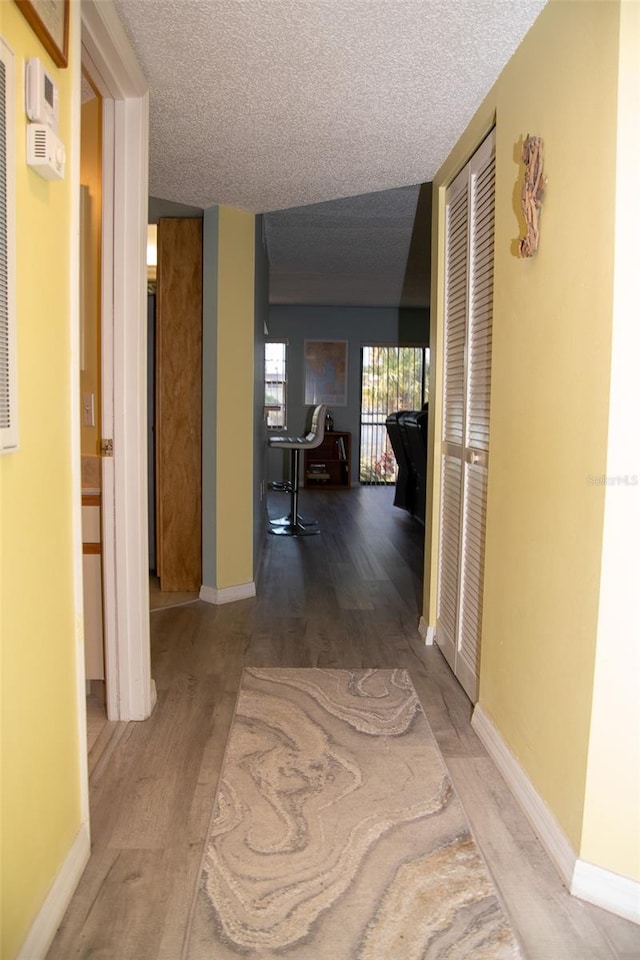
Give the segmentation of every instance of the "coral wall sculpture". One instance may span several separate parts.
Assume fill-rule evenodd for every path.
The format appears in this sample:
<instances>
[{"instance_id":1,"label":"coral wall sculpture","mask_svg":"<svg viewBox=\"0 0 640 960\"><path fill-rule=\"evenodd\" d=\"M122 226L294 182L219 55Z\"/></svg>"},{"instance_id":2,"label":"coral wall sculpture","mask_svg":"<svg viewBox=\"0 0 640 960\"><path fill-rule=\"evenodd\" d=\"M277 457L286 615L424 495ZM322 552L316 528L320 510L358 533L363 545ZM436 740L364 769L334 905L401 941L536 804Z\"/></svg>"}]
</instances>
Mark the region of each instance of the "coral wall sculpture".
<instances>
[{"instance_id":1,"label":"coral wall sculpture","mask_svg":"<svg viewBox=\"0 0 640 960\"><path fill-rule=\"evenodd\" d=\"M546 179L543 173L543 142L541 138L527 135L523 144L521 156L524 166L524 176L521 193L521 204L526 227L526 236L519 241L519 252L521 257L526 258L534 256L538 250L539 238L539 225L541 209L546 183Z\"/></svg>"}]
</instances>

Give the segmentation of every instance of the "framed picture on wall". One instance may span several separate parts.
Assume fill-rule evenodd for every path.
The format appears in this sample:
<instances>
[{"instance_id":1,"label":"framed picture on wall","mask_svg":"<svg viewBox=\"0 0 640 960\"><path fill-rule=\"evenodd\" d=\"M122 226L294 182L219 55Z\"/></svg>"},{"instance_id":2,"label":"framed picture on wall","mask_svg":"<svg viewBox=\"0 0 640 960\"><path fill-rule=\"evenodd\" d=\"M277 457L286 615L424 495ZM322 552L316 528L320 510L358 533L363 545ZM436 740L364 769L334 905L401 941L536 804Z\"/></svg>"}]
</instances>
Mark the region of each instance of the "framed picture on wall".
<instances>
[{"instance_id":1,"label":"framed picture on wall","mask_svg":"<svg viewBox=\"0 0 640 960\"><path fill-rule=\"evenodd\" d=\"M348 340L304 340L304 370L305 404L315 404L324 403L331 407L347 406L347 380Z\"/></svg>"},{"instance_id":2,"label":"framed picture on wall","mask_svg":"<svg viewBox=\"0 0 640 960\"><path fill-rule=\"evenodd\" d=\"M16 0L17 5L35 33L57 66L64 68L68 66L69 4L69 0Z\"/></svg>"}]
</instances>

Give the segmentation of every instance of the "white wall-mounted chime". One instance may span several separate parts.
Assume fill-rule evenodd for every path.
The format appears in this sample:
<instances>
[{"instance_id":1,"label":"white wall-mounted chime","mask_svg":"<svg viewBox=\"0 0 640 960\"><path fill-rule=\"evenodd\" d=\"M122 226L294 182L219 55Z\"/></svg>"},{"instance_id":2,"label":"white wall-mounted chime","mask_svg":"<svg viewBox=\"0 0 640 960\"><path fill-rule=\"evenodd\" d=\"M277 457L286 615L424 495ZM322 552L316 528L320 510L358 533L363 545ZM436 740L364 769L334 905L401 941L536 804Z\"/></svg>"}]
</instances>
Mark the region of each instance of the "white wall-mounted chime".
<instances>
[{"instance_id":1,"label":"white wall-mounted chime","mask_svg":"<svg viewBox=\"0 0 640 960\"><path fill-rule=\"evenodd\" d=\"M34 56L27 61L25 71L25 111L30 122L27 126L27 165L46 180L64 179L65 161L66 157L64 145L57 135L58 125L58 91L54 80L44 68L40 60Z\"/></svg>"}]
</instances>

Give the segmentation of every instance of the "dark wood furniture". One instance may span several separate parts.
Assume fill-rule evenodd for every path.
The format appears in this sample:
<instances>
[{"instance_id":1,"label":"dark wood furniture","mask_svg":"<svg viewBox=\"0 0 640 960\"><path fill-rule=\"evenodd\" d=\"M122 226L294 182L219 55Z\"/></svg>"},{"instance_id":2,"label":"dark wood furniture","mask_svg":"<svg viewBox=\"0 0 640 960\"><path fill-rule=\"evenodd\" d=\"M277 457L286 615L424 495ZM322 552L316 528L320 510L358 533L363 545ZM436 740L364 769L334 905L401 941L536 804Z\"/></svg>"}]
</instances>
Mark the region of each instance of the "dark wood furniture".
<instances>
[{"instance_id":1,"label":"dark wood furniture","mask_svg":"<svg viewBox=\"0 0 640 960\"><path fill-rule=\"evenodd\" d=\"M351 433L342 431L327 431L321 445L311 450L305 451L304 458L304 482L305 488L343 489L351 487Z\"/></svg>"}]
</instances>

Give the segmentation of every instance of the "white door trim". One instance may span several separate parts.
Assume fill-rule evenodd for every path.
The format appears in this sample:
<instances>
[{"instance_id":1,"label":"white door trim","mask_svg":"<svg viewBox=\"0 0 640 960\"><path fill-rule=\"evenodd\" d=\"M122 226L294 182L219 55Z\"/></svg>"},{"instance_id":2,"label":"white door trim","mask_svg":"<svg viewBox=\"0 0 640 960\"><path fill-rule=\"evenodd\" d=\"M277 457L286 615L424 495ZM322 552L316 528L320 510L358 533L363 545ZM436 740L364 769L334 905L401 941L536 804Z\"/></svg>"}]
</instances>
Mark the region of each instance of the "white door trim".
<instances>
[{"instance_id":1,"label":"white door trim","mask_svg":"<svg viewBox=\"0 0 640 960\"><path fill-rule=\"evenodd\" d=\"M103 575L107 709L110 720L143 720L152 713L156 691L150 675L150 650L147 541L146 382L146 238L148 194L148 95L146 82L111 0L82 0L82 61L103 99L103 225L102 248L102 327L103 435L114 440L114 457L103 459Z\"/></svg>"}]
</instances>

